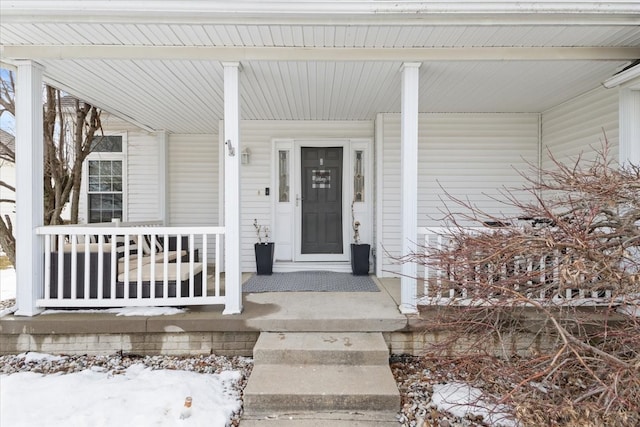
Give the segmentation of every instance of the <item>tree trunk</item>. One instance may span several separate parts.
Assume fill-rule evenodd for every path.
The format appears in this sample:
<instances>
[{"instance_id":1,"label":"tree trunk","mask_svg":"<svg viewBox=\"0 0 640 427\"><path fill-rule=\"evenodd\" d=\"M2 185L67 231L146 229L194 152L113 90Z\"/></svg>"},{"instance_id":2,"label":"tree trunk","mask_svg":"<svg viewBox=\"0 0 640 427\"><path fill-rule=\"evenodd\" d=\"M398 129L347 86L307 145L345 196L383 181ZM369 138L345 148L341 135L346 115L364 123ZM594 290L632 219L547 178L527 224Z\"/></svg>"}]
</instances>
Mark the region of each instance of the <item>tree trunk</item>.
<instances>
[{"instance_id":1,"label":"tree trunk","mask_svg":"<svg viewBox=\"0 0 640 427\"><path fill-rule=\"evenodd\" d=\"M9 216L7 214L6 217L0 220L0 245L11 263L11 264L15 266L15 252L16 248L15 243L15 239L13 233L12 224Z\"/></svg>"}]
</instances>

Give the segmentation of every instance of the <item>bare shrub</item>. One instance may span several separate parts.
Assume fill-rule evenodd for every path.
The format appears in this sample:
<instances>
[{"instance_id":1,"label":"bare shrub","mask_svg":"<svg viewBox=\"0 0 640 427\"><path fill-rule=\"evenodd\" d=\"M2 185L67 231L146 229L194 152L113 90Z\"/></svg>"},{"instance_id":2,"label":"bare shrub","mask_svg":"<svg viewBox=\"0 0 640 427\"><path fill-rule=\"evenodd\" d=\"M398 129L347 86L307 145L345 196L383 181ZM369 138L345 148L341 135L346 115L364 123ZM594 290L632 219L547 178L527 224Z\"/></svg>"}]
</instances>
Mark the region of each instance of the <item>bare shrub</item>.
<instances>
[{"instance_id":1,"label":"bare shrub","mask_svg":"<svg viewBox=\"0 0 640 427\"><path fill-rule=\"evenodd\" d=\"M606 144L593 161L578 159L570 165L553 159L554 168L525 174L530 202L521 201L514 191L505 190L501 201L515 207L519 214L512 218L497 218L486 214L463 200L457 200L467 213L463 216L447 213L446 245L424 249L403 261L420 263L439 273L427 276L428 292L425 296L430 306L420 308L431 330L447 330L449 339L431 348L431 354L450 354L453 347L466 369L479 372L485 385L504 397L501 403L510 403L523 425L587 425L640 426L640 326L637 315L640 296L640 167L632 165L619 166L609 160ZM484 227L472 230L461 225L470 221ZM630 308L631 315L619 312L622 305ZM486 227L487 222L497 227Z\"/></svg>"}]
</instances>

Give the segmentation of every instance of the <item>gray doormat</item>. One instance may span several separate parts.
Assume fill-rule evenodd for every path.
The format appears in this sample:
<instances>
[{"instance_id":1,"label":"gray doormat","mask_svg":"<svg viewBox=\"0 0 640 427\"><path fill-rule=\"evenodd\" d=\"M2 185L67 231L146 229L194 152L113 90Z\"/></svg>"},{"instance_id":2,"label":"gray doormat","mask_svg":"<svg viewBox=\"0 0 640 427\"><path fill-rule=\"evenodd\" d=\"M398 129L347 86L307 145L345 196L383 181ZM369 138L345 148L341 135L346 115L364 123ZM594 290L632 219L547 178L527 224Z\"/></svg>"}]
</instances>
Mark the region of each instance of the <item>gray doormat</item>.
<instances>
[{"instance_id":1,"label":"gray doormat","mask_svg":"<svg viewBox=\"0 0 640 427\"><path fill-rule=\"evenodd\" d=\"M275 292L301 292L305 291L318 292L379 292L378 287L369 276L355 276L349 273L341 273L325 271L300 271L302 272L274 273L270 276L262 275L254 275L245 282L242 288L244 293Z\"/></svg>"}]
</instances>

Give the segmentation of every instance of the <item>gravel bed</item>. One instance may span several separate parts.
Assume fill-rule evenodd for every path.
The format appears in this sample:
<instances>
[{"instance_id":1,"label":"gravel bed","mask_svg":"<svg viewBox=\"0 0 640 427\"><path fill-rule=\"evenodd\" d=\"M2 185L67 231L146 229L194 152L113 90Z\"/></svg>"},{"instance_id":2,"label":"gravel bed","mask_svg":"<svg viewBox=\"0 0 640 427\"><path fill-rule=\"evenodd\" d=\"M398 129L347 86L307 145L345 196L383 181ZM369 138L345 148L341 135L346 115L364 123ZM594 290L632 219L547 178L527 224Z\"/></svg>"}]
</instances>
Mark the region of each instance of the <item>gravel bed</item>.
<instances>
[{"instance_id":1,"label":"gravel bed","mask_svg":"<svg viewBox=\"0 0 640 427\"><path fill-rule=\"evenodd\" d=\"M402 427L468 427L487 426L481 419L477 419L472 416L461 418L446 412L440 411L431 403L431 397L433 393L433 385L456 380L452 374L446 371L440 366L436 366L428 359L405 355L392 355L390 362L391 369L398 386L401 397L401 410L397 416L399 423Z\"/></svg>"}]
</instances>

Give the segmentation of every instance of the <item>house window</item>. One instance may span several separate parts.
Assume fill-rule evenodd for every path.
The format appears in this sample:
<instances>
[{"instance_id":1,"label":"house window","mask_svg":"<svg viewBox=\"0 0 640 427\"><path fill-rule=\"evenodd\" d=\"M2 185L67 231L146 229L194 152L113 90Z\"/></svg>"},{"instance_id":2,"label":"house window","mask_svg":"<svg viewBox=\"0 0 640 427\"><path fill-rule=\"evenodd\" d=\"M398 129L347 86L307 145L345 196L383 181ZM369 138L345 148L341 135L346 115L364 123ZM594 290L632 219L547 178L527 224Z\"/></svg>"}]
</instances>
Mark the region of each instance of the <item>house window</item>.
<instances>
[{"instance_id":1,"label":"house window","mask_svg":"<svg viewBox=\"0 0 640 427\"><path fill-rule=\"evenodd\" d=\"M279 202L290 202L289 173L289 150L279 150L279 185L278 183L279 190Z\"/></svg>"},{"instance_id":2,"label":"house window","mask_svg":"<svg viewBox=\"0 0 640 427\"><path fill-rule=\"evenodd\" d=\"M364 152L361 150L356 150L354 158L354 202L364 202L364 190L365 192L364 183Z\"/></svg>"},{"instance_id":3,"label":"house window","mask_svg":"<svg viewBox=\"0 0 640 427\"><path fill-rule=\"evenodd\" d=\"M97 136L92 143L93 151L88 163L88 185L87 189L88 199L88 223L109 222L113 219L123 219L123 175L122 136Z\"/></svg>"}]
</instances>

